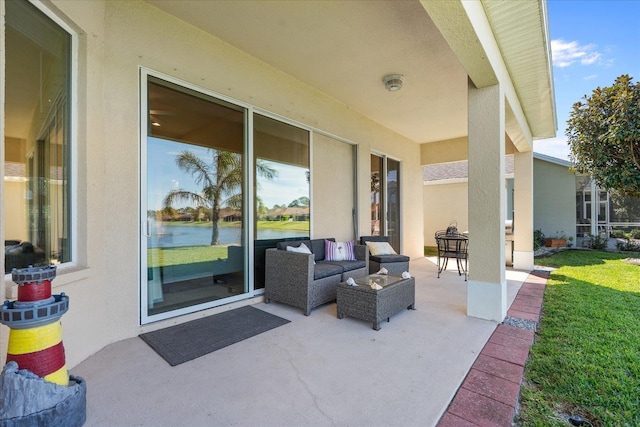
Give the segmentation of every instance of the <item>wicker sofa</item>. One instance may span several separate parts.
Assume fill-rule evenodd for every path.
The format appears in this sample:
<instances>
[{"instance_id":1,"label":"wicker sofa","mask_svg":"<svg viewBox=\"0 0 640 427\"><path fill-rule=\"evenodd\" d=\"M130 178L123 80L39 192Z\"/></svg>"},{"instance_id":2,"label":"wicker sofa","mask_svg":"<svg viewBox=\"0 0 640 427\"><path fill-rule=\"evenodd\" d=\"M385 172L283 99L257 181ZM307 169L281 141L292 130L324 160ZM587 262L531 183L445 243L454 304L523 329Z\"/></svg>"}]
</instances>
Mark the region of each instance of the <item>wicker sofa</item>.
<instances>
[{"instance_id":1,"label":"wicker sofa","mask_svg":"<svg viewBox=\"0 0 640 427\"><path fill-rule=\"evenodd\" d=\"M354 279L368 275L368 250L366 246L358 245L354 246L356 261L325 261L325 238L311 240L279 242L276 248L267 249L265 256L265 303L275 301L301 308L307 317L313 308L336 300L338 282L346 281L350 277ZM287 246L299 247L302 242L311 250L312 254L287 251ZM334 237L326 240L335 241Z\"/></svg>"},{"instance_id":2,"label":"wicker sofa","mask_svg":"<svg viewBox=\"0 0 640 427\"><path fill-rule=\"evenodd\" d=\"M373 274L377 272L382 268L387 269L389 275L400 275L404 272L409 270L409 265L410 257L404 255L392 253L394 254L389 254L378 255L370 254L369 257L369 274ZM366 245L366 242L389 242L388 236L361 236L360 240L362 245Z\"/></svg>"}]
</instances>

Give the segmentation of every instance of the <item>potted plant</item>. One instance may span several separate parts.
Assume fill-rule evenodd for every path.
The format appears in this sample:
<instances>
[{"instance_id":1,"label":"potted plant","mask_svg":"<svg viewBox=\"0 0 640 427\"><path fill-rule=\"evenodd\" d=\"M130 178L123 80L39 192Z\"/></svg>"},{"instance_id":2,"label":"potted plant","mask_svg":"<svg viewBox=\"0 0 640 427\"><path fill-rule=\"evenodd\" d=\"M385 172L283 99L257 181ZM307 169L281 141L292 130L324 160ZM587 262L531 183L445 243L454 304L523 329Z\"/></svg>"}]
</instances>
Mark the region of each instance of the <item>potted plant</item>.
<instances>
[{"instance_id":1,"label":"potted plant","mask_svg":"<svg viewBox=\"0 0 640 427\"><path fill-rule=\"evenodd\" d=\"M567 238L563 231L556 231L555 236L546 238L545 241L545 246L548 247L562 247L566 246Z\"/></svg>"}]
</instances>

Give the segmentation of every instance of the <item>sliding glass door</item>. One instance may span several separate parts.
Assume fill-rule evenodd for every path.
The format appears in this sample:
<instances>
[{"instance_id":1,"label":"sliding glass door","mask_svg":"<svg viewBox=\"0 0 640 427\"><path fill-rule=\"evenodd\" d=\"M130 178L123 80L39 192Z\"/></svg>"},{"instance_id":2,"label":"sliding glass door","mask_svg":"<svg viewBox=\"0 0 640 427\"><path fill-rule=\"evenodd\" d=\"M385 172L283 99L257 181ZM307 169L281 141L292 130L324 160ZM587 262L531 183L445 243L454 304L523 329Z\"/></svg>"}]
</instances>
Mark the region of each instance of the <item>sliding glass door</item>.
<instances>
[{"instance_id":1,"label":"sliding glass door","mask_svg":"<svg viewBox=\"0 0 640 427\"><path fill-rule=\"evenodd\" d=\"M246 109L148 75L147 84L147 134L145 145L143 187L144 191L142 203L144 216L143 264L146 264L146 284L141 295L146 295L146 311L142 318L150 321L167 317L212 306L212 302L248 292L245 276L245 244L246 226L244 204L245 123Z\"/></svg>"},{"instance_id":2,"label":"sliding glass door","mask_svg":"<svg viewBox=\"0 0 640 427\"><path fill-rule=\"evenodd\" d=\"M400 171L400 162L382 155L371 154L371 235L377 236L384 235L388 236L391 245L399 254L401 245L400 238L401 234L400 227L400 196L401 192Z\"/></svg>"},{"instance_id":3,"label":"sliding glass door","mask_svg":"<svg viewBox=\"0 0 640 427\"><path fill-rule=\"evenodd\" d=\"M400 254L400 166L400 162L386 157L386 186L387 190L386 207L386 216L387 220L386 227L386 233L389 237L391 246Z\"/></svg>"},{"instance_id":4,"label":"sliding glass door","mask_svg":"<svg viewBox=\"0 0 640 427\"><path fill-rule=\"evenodd\" d=\"M310 131L258 114L254 114L253 119L254 178L255 186L254 210L255 214L254 227L254 289L264 289L265 253L266 249L275 247L278 241L301 239L308 239L310 235L310 154Z\"/></svg>"}]
</instances>

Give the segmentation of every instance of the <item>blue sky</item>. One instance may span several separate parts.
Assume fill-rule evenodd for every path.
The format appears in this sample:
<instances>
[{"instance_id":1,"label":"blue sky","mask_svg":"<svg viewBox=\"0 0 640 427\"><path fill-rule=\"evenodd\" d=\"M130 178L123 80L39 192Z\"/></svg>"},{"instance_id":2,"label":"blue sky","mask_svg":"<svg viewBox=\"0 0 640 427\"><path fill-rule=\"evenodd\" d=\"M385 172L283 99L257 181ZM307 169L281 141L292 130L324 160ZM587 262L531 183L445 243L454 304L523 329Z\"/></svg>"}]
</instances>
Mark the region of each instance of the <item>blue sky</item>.
<instances>
[{"instance_id":1,"label":"blue sky","mask_svg":"<svg viewBox=\"0 0 640 427\"><path fill-rule=\"evenodd\" d=\"M566 124L574 103L580 101L584 95L590 96L593 90L598 87L611 86L619 75L629 74L635 83L640 80L640 0L548 0L548 11L553 64L557 120L558 126L556 138L534 141L534 151L567 160L570 151L565 136Z\"/></svg>"},{"instance_id":2,"label":"blue sky","mask_svg":"<svg viewBox=\"0 0 640 427\"><path fill-rule=\"evenodd\" d=\"M176 164L176 158L182 151L187 150L191 151L201 158L208 161L212 159L212 152L203 147L150 137L147 148L148 152L147 190L148 196L148 210L160 210L163 205L163 199L171 189L181 189L200 194L201 186L197 186L191 176L178 168ZM278 171L278 176L270 181L258 176L258 194L268 208L272 208L275 204L287 205L299 197L309 197L309 186L306 180L306 169L280 163L266 162L272 167ZM174 206L177 208L191 205L191 203L179 203Z\"/></svg>"}]
</instances>

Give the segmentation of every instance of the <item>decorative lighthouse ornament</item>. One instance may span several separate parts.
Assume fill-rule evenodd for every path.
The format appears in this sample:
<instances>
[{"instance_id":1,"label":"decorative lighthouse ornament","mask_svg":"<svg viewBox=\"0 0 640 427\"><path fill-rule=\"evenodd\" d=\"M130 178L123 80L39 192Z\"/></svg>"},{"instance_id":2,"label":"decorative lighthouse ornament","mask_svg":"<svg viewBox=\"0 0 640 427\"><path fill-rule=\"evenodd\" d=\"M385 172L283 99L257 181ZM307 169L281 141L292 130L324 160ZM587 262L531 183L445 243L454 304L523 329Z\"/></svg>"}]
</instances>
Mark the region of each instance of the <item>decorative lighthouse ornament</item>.
<instances>
[{"instance_id":1,"label":"decorative lighthouse ornament","mask_svg":"<svg viewBox=\"0 0 640 427\"><path fill-rule=\"evenodd\" d=\"M51 296L51 281L56 277L56 266L51 265L44 267L31 267L20 269L12 269L12 279L18 286L18 300L11 302L6 300L0 308L0 322L10 328L7 357L7 363L13 361L17 363L19 368L29 370L46 381L64 386L69 386L69 376L66 366L60 319L63 314L67 312L69 304L69 298L63 293Z\"/></svg>"}]
</instances>

